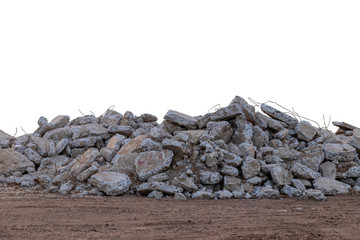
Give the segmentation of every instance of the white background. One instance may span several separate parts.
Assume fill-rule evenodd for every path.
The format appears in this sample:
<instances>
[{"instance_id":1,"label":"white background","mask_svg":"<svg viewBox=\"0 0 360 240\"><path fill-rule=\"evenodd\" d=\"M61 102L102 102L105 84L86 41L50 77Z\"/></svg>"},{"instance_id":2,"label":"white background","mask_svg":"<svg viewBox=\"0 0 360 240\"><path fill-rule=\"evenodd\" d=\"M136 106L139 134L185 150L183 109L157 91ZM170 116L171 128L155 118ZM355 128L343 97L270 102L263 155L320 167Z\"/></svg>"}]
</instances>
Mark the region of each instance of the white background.
<instances>
[{"instance_id":1,"label":"white background","mask_svg":"<svg viewBox=\"0 0 360 240\"><path fill-rule=\"evenodd\" d=\"M261 102L273 100L289 108L293 107L300 114L318 121L322 124L323 114L332 116L332 120L343 121L360 126L358 103L360 98L358 84L360 77L360 1L193 1L73 1L14 1L0 1L0 101L1 107L0 128L12 135L22 126L28 133L36 130L38 117L45 116L50 120L60 114L66 114L74 118L81 115L78 109L85 113L94 112L98 117L112 104L121 114L130 109L136 116L146 112L158 115L160 122L168 109L173 109L191 115L204 115L215 104L227 105L237 95L245 98L250 97Z\"/></svg>"}]
</instances>

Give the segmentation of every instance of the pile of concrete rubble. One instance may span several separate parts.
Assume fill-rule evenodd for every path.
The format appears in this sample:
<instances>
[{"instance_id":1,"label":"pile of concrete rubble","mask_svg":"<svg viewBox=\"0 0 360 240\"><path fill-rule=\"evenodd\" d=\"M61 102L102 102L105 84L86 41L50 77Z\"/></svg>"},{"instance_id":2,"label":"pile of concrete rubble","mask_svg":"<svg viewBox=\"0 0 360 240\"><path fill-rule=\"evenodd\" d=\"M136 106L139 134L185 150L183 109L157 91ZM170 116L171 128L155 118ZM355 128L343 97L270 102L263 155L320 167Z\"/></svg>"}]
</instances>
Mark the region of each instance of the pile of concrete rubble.
<instances>
[{"instance_id":1,"label":"pile of concrete rubble","mask_svg":"<svg viewBox=\"0 0 360 240\"><path fill-rule=\"evenodd\" d=\"M16 185L29 189L40 190L72 196L134 194L157 198L172 196L176 199L273 198L288 197L303 197L324 201L327 195L355 193L360 191L360 162L358 156L360 149L360 129L343 122L332 122L340 129L334 134L324 129L317 128L305 121L301 121L266 104L261 105L261 112L257 111L242 98L236 96L228 106L202 116L193 117L173 110L167 112L162 123L158 125L156 116L149 114L143 114L139 117L128 111L123 115L111 109L99 117L88 115L71 120L69 116L61 115L49 122L45 117L40 117L37 130L31 134L14 137L0 130L0 187Z\"/></svg>"}]
</instances>

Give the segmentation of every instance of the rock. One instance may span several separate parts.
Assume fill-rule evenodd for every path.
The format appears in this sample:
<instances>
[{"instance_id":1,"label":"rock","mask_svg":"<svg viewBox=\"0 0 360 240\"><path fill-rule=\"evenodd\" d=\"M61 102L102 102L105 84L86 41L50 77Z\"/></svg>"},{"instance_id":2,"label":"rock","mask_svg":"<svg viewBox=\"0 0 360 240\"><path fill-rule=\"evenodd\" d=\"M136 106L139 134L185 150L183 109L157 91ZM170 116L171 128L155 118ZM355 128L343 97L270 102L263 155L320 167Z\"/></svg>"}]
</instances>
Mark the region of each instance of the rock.
<instances>
[{"instance_id":1,"label":"rock","mask_svg":"<svg viewBox=\"0 0 360 240\"><path fill-rule=\"evenodd\" d=\"M140 152L142 148L142 142L149 136L145 135L141 135L133 139L131 139L131 141L121 147L117 154L122 155L123 155L135 152Z\"/></svg>"},{"instance_id":2,"label":"rock","mask_svg":"<svg viewBox=\"0 0 360 240\"><path fill-rule=\"evenodd\" d=\"M173 110L169 110L164 117L164 119L169 121L170 122L175 123L188 129L193 129L191 130L197 129L197 119L190 116Z\"/></svg>"},{"instance_id":3,"label":"rock","mask_svg":"<svg viewBox=\"0 0 360 240\"><path fill-rule=\"evenodd\" d=\"M276 165L270 168L270 173L273 181L276 185L281 186L288 185L291 183L292 177L289 171L278 165Z\"/></svg>"},{"instance_id":4,"label":"rock","mask_svg":"<svg viewBox=\"0 0 360 240\"><path fill-rule=\"evenodd\" d=\"M290 170L293 175L300 178L307 179L315 179L321 176L320 175L320 174L314 171L300 163L296 162L291 168Z\"/></svg>"},{"instance_id":5,"label":"rock","mask_svg":"<svg viewBox=\"0 0 360 240\"><path fill-rule=\"evenodd\" d=\"M273 154L278 156L282 159L292 161L298 159L299 153L299 152L294 149L292 149L288 147L279 147L279 148L274 150Z\"/></svg>"},{"instance_id":6,"label":"rock","mask_svg":"<svg viewBox=\"0 0 360 240\"><path fill-rule=\"evenodd\" d=\"M61 154L68 145L70 141L68 140L70 139L65 139L67 138L60 140L55 146L55 151L57 155Z\"/></svg>"},{"instance_id":7,"label":"rock","mask_svg":"<svg viewBox=\"0 0 360 240\"><path fill-rule=\"evenodd\" d=\"M159 119L157 117L153 115L148 113L143 113L145 114L140 115L140 118L145 122L155 122Z\"/></svg>"},{"instance_id":8,"label":"rock","mask_svg":"<svg viewBox=\"0 0 360 240\"><path fill-rule=\"evenodd\" d=\"M186 200L186 196L184 194L180 193L175 193L174 198L176 200Z\"/></svg>"},{"instance_id":9,"label":"rock","mask_svg":"<svg viewBox=\"0 0 360 240\"><path fill-rule=\"evenodd\" d=\"M159 199L163 197L164 195L163 193L156 190L155 190L151 192L146 196L149 198L154 198Z\"/></svg>"},{"instance_id":10,"label":"rock","mask_svg":"<svg viewBox=\"0 0 360 240\"><path fill-rule=\"evenodd\" d=\"M144 181L148 179L148 178L165 170L169 168L172 161L173 155L174 155L172 151L166 150L162 150L164 151L151 151L142 153L138 156L137 156L135 160L136 172L138 177L140 181Z\"/></svg>"},{"instance_id":11,"label":"rock","mask_svg":"<svg viewBox=\"0 0 360 240\"><path fill-rule=\"evenodd\" d=\"M169 180L169 176L168 175L164 173L160 173L160 174L155 175L147 179L149 180L146 181L150 182L154 182L158 181L159 182L163 182Z\"/></svg>"},{"instance_id":12,"label":"rock","mask_svg":"<svg viewBox=\"0 0 360 240\"><path fill-rule=\"evenodd\" d=\"M53 129L60 128L64 127L65 126L69 123L70 117L66 115L59 115L53 119L50 123L53 127Z\"/></svg>"},{"instance_id":13,"label":"rock","mask_svg":"<svg viewBox=\"0 0 360 240\"><path fill-rule=\"evenodd\" d=\"M355 129L353 132L352 137L351 137L349 142L348 144L355 148L359 154L360 150L360 129Z\"/></svg>"},{"instance_id":14,"label":"rock","mask_svg":"<svg viewBox=\"0 0 360 240\"><path fill-rule=\"evenodd\" d=\"M305 192L306 190L306 188L302 182L303 181L301 181L298 179L292 179L292 185L296 188L302 192Z\"/></svg>"},{"instance_id":15,"label":"rock","mask_svg":"<svg viewBox=\"0 0 360 240\"><path fill-rule=\"evenodd\" d=\"M235 191L241 191L242 189L241 183L241 179L229 176L224 176L224 190L227 190L232 192Z\"/></svg>"},{"instance_id":16,"label":"rock","mask_svg":"<svg viewBox=\"0 0 360 240\"><path fill-rule=\"evenodd\" d=\"M290 197L300 197L302 193L299 189L292 187L288 185L286 185L282 188L281 193Z\"/></svg>"},{"instance_id":17,"label":"rock","mask_svg":"<svg viewBox=\"0 0 360 240\"><path fill-rule=\"evenodd\" d=\"M236 154L228 152L228 151L222 149L220 150L223 155L223 160L222 160L224 164L235 167L239 167L243 160L243 159L236 155Z\"/></svg>"},{"instance_id":18,"label":"rock","mask_svg":"<svg viewBox=\"0 0 360 240\"><path fill-rule=\"evenodd\" d=\"M328 195L347 194L351 188L351 186L347 184L337 181L334 179L324 177L320 177L316 179L315 180L313 183L314 188L321 191L322 192L327 196Z\"/></svg>"},{"instance_id":19,"label":"rock","mask_svg":"<svg viewBox=\"0 0 360 240\"><path fill-rule=\"evenodd\" d=\"M247 101L242 98L238 96L237 96L231 101L230 105L238 105L244 114L246 118L247 121L253 124L255 124L255 118L256 120L255 112L255 108L251 105L247 103Z\"/></svg>"},{"instance_id":20,"label":"rock","mask_svg":"<svg viewBox=\"0 0 360 240\"><path fill-rule=\"evenodd\" d=\"M24 153L26 157L32 161L33 161L34 164L39 165L41 164L41 161L43 158L39 153L34 150L30 148L26 148L28 149L25 149Z\"/></svg>"},{"instance_id":21,"label":"rock","mask_svg":"<svg viewBox=\"0 0 360 240\"><path fill-rule=\"evenodd\" d=\"M265 116L265 115L260 112L256 112L255 115L255 125L256 125L262 128L262 129L266 129L268 127L267 125L268 117Z\"/></svg>"},{"instance_id":22,"label":"rock","mask_svg":"<svg viewBox=\"0 0 360 240\"><path fill-rule=\"evenodd\" d=\"M155 140L153 141L161 142L166 138L170 138L173 136L168 132L160 125L152 128L151 129L149 135L151 139Z\"/></svg>"},{"instance_id":23,"label":"rock","mask_svg":"<svg viewBox=\"0 0 360 240\"><path fill-rule=\"evenodd\" d=\"M185 190L191 192L199 190L199 189L195 183L194 181L194 177L189 177L183 175L183 174L178 177L179 178L174 178L174 184L178 185L184 189Z\"/></svg>"},{"instance_id":24,"label":"rock","mask_svg":"<svg viewBox=\"0 0 360 240\"><path fill-rule=\"evenodd\" d=\"M206 127L209 132L210 139L213 141L219 140L223 140L227 143L229 143L231 140L233 133L233 129L232 129L230 124L226 121L221 121L223 122L209 122Z\"/></svg>"},{"instance_id":25,"label":"rock","mask_svg":"<svg viewBox=\"0 0 360 240\"><path fill-rule=\"evenodd\" d=\"M299 140L302 140L306 142L309 142L314 139L314 138L316 134L316 129L309 123L305 121L302 121L298 124L297 129L297 136Z\"/></svg>"},{"instance_id":26,"label":"rock","mask_svg":"<svg viewBox=\"0 0 360 240\"><path fill-rule=\"evenodd\" d=\"M255 158L253 157L255 157L256 147L254 145L247 143L243 142L245 143L240 144L238 148L241 153L240 157L244 158L249 157Z\"/></svg>"},{"instance_id":27,"label":"rock","mask_svg":"<svg viewBox=\"0 0 360 240\"><path fill-rule=\"evenodd\" d=\"M173 139L178 141L185 142L185 143L188 142L194 144L198 142L201 137L202 136L208 134L209 131L207 130L188 130L184 131L180 131L174 132L174 137Z\"/></svg>"},{"instance_id":28,"label":"rock","mask_svg":"<svg viewBox=\"0 0 360 240\"><path fill-rule=\"evenodd\" d=\"M336 126L345 130L353 130L358 129L358 128L354 126L344 122L340 122L334 121L331 123Z\"/></svg>"},{"instance_id":29,"label":"rock","mask_svg":"<svg viewBox=\"0 0 360 240\"><path fill-rule=\"evenodd\" d=\"M204 190L200 190L192 194L192 198L195 199L212 199L213 197L212 191L203 189Z\"/></svg>"},{"instance_id":30,"label":"rock","mask_svg":"<svg viewBox=\"0 0 360 240\"><path fill-rule=\"evenodd\" d=\"M305 191L305 195L308 199L312 199L318 201L325 201L326 199L325 195L319 190L311 189Z\"/></svg>"},{"instance_id":31,"label":"rock","mask_svg":"<svg viewBox=\"0 0 360 240\"><path fill-rule=\"evenodd\" d=\"M244 115L239 104L234 104L223 108L218 109L216 112L206 114L205 116L201 117L198 123L198 125L200 129L206 126L207 122L212 121L224 121L229 120L236 117L236 116L243 115Z\"/></svg>"},{"instance_id":32,"label":"rock","mask_svg":"<svg viewBox=\"0 0 360 240\"><path fill-rule=\"evenodd\" d=\"M354 160L358 156L355 148L347 144L341 144L343 145L338 144L328 143L323 145L324 155L325 153L325 159L332 161L350 161Z\"/></svg>"},{"instance_id":33,"label":"rock","mask_svg":"<svg viewBox=\"0 0 360 240\"><path fill-rule=\"evenodd\" d=\"M269 118L267 121L267 126L271 129L277 132L281 131L282 130L283 130L286 125L286 124L283 123L274 119Z\"/></svg>"},{"instance_id":34,"label":"rock","mask_svg":"<svg viewBox=\"0 0 360 240\"><path fill-rule=\"evenodd\" d=\"M123 141L127 138L125 136L118 134L116 134L110 138L106 146L107 148L112 149L119 149L122 145Z\"/></svg>"},{"instance_id":35,"label":"rock","mask_svg":"<svg viewBox=\"0 0 360 240\"><path fill-rule=\"evenodd\" d=\"M180 193L184 190L180 187L179 187L162 182L146 182L141 184L137 187L137 191L141 194L146 195L155 190L162 192L165 194L169 195L173 195L176 193Z\"/></svg>"},{"instance_id":36,"label":"rock","mask_svg":"<svg viewBox=\"0 0 360 240\"><path fill-rule=\"evenodd\" d=\"M130 153L128 154L116 154L112 161L112 163L113 165L111 169L116 172L129 174L134 173L136 169L135 162L136 157L137 157L141 154L139 153Z\"/></svg>"},{"instance_id":37,"label":"rock","mask_svg":"<svg viewBox=\"0 0 360 240\"><path fill-rule=\"evenodd\" d=\"M348 179L349 178L356 178L360 177L360 166L356 165L349 168L349 169L344 172L337 172L336 174L336 178Z\"/></svg>"},{"instance_id":38,"label":"rock","mask_svg":"<svg viewBox=\"0 0 360 240\"><path fill-rule=\"evenodd\" d=\"M218 191L214 193L214 197L218 199L229 199L233 197L233 193L229 192L231 191L225 190L221 190L219 191Z\"/></svg>"},{"instance_id":39,"label":"rock","mask_svg":"<svg viewBox=\"0 0 360 240\"><path fill-rule=\"evenodd\" d=\"M105 114L101 117L100 123L106 127L110 126L119 125L121 121L123 116L119 112L112 110L108 109Z\"/></svg>"},{"instance_id":40,"label":"rock","mask_svg":"<svg viewBox=\"0 0 360 240\"><path fill-rule=\"evenodd\" d=\"M80 138L75 140L73 140L69 142L69 146L72 148L79 148L92 147L96 145L98 143L102 141L103 140L99 137L88 137L84 138Z\"/></svg>"},{"instance_id":41,"label":"rock","mask_svg":"<svg viewBox=\"0 0 360 240\"><path fill-rule=\"evenodd\" d=\"M113 149L105 147L100 150L100 152L102 157L108 162L112 162L112 161L116 154L116 149L113 148Z\"/></svg>"},{"instance_id":42,"label":"rock","mask_svg":"<svg viewBox=\"0 0 360 240\"><path fill-rule=\"evenodd\" d=\"M107 128L108 133L117 134L123 135L127 137L130 137L134 131L134 130L131 126L121 125L112 125Z\"/></svg>"},{"instance_id":43,"label":"rock","mask_svg":"<svg viewBox=\"0 0 360 240\"><path fill-rule=\"evenodd\" d=\"M101 157L101 155L99 151L95 148L90 148L90 149L86 151L83 155L82 154L71 168L71 174L76 177L77 176L90 167L91 167L92 163L99 160Z\"/></svg>"},{"instance_id":44,"label":"rock","mask_svg":"<svg viewBox=\"0 0 360 240\"><path fill-rule=\"evenodd\" d=\"M15 141L15 138L12 136L1 130L0 131L0 149L10 148L12 144L13 141Z\"/></svg>"},{"instance_id":45,"label":"rock","mask_svg":"<svg viewBox=\"0 0 360 240\"><path fill-rule=\"evenodd\" d=\"M319 170L319 166L324 160L324 156L323 149L321 145L313 145L303 149L300 153L298 157L298 161L302 164L316 172Z\"/></svg>"},{"instance_id":46,"label":"rock","mask_svg":"<svg viewBox=\"0 0 360 240\"><path fill-rule=\"evenodd\" d=\"M59 188L59 193L62 195L68 195L74 187L74 183L73 185L72 181L69 181L61 185L60 190Z\"/></svg>"},{"instance_id":47,"label":"rock","mask_svg":"<svg viewBox=\"0 0 360 240\"><path fill-rule=\"evenodd\" d=\"M239 172L237 168L232 166L226 165L225 165L221 168L220 172L221 174L230 176L237 177L239 176Z\"/></svg>"},{"instance_id":48,"label":"rock","mask_svg":"<svg viewBox=\"0 0 360 240\"><path fill-rule=\"evenodd\" d=\"M258 198L263 199L278 199L280 198L280 194L278 190L265 187L258 187L255 191L254 195Z\"/></svg>"},{"instance_id":49,"label":"rock","mask_svg":"<svg viewBox=\"0 0 360 240\"><path fill-rule=\"evenodd\" d=\"M287 136L289 135L289 131L288 129L284 129L280 131L275 134L274 137L279 139L282 140Z\"/></svg>"},{"instance_id":50,"label":"rock","mask_svg":"<svg viewBox=\"0 0 360 240\"><path fill-rule=\"evenodd\" d=\"M31 139L37 146L37 151L42 157L46 157L48 156L50 157L55 156L56 153L54 141L51 141L53 140L37 137L32 137Z\"/></svg>"},{"instance_id":51,"label":"rock","mask_svg":"<svg viewBox=\"0 0 360 240\"><path fill-rule=\"evenodd\" d=\"M36 168L33 162L24 155L12 149L0 149L0 174L8 173L12 173L18 171L22 173L24 173L28 167Z\"/></svg>"},{"instance_id":52,"label":"rock","mask_svg":"<svg viewBox=\"0 0 360 240\"><path fill-rule=\"evenodd\" d=\"M159 151L163 150L163 149L161 144L156 142L149 138L146 138L142 143L142 151ZM168 149L170 149L172 147L171 143ZM177 150L179 149L174 148ZM178 153L181 154L181 152Z\"/></svg>"},{"instance_id":53,"label":"rock","mask_svg":"<svg viewBox=\"0 0 360 240\"><path fill-rule=\"evenodd\" d=\"M255 176L255 177L250 178L246 180L246 184L251 185L258 185L262 183L263 181L263 179L259 177Z\"/></svg>"},{"instance_id":54,"label":"rock","mask_svg":"<svg viewBox=\"0 0 360 240\"><path fill-rule=\"evenodd\" d=\"M323 163L320 165L320 170L322 177L326 177L334 179L336 178L336 174L337 170L336 169L336 165L332 162L328 161Z\"/></svg>"},{"instance_id":55,"label":"rock","mask_svg":"<svg viewBox=\"0 0 360 240\"><path fill-rule=\"evenodd\" d=\"M166 149L171 150L174 154L175 155L180 156L178 157L183 157L184 153L185 155L184 148L184 143L180 142L170 139L165 139L162 141L162 145L164 149Z\"/></svg>"},{"instance_id":56,"label":"rock","mask_svg":"<svg viewBox=\"0 0 360 240\"><path fill-rule=\"evenodd\" d=\"M91 184L96 187L101 191L108 195L117 196L115 195L120 195L128 191L131 184L131 181L127 175L125 174L113 172L100 172L102 173L97 173L91 176L90 181Z\"/></svg>"},{"instance_id":57,"label":"rock","mask_svg":"<svg viewBox=\"0 0 360 240\"><path fill-rule=\"evenodd\" d=\"M268 144L269 140L269 137L268 132L264 131L259 127L254 125L253 132L252 140L257 149L259 149L264 146Z\"/></svg>"},{"instance_id":58,"label":"rock","mask_svg":"<svg viewBox=\"0 0 360 240\"><path fill-rule=\"evenodd\" d=\"M218 184L221 180L221 175L217 172L205 171L201 171L200 174L200 182L203 184L209 185L212 184Z\"/></svg>"},{"instance_id":59,"label":"rock","mask_svg":"<svg viewBox=\"0 0 360 240\"><path fill-rule=\"evenodd\" d=\"M243 163L241 168L243 177L246 179L248 179L257 175L260 171L260 163L255 159L251 158L247 158Z\"/></svg>"},{"instance_id":60,"label":"rock","mask_svg":"<svg viewBox=\"0 0 360 240\"><path fill-rule=\"evenodd\" d=\"M80 182L82 182L86 180L91 176L98 172L98 170L100 167L100 166L97 162L93 162L91 166L82 172L78 175L77 174L76 179Z\"/></svg>"},{"instance_id":61,"label":"rock","mask_svg":"<svg viewBox=\"0 0 360 240\"><path fill-rule=\"evenodd\" d=\"M298 123L298 120L272 107L266 104L261 104L261 110L269 116L275 119L283 122L287 124L291 129L295 129Z\"/></svg>"}]
</instances>

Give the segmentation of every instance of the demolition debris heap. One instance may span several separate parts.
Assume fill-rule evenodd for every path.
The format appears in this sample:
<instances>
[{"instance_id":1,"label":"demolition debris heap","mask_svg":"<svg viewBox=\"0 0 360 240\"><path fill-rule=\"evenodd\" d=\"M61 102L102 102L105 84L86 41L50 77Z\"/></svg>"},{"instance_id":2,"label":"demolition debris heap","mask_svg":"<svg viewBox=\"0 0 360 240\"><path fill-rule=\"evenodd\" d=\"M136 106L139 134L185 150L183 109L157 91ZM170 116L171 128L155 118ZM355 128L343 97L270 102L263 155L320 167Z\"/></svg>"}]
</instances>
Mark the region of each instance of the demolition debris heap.
<instances>
[{"instance_id":1,"label":"demolition debris heap","mask_svg":"<svg viewBox=\"0 0 360 240\"><path fill-rule=\"evenodd\" d=\"M31 134L14 137L0 130L0 187L16 185L25 188L72 196L101 195L121 195L134 194L157 198L172 196L176 199L183 200L187 198L204 199L304 197L324 201L327 195L346 194L360 190L360 162L358 156L360 149L360 129L343 122L332 122L340 129L334 134L324 129L317 128L306 121L301 121L266 104L260 104L261 113L241 97L236 96L228 106L202 116L193 117L173 110L167 112L162 123L157 123L157 117L146 113L138 117L128 111L123 115L111 109L99 117L88 115L71 120L69 116L59 115L50 122L44 117L40 117L37 130Z\"/></svg>"}]
</instances>

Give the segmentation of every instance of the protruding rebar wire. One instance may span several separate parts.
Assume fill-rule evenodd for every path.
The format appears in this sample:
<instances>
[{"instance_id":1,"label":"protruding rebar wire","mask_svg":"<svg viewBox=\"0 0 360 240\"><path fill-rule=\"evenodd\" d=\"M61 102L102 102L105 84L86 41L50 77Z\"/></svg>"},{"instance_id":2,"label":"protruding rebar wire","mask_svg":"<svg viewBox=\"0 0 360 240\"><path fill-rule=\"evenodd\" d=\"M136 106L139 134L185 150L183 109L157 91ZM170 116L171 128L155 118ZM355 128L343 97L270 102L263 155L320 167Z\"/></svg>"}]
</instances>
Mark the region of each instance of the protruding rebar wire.
<instances>
[{"instance_id":1,"label":"protruding rebar wire","mask_svg":"<svg viewBox=\"0 0 360 240\"><path fill-rule=\"evenodd\" d=\"M79 109L77 110L84 116L86 116L86 114L85 114Z\"/></svg>"},{"instance_id":2,"label":"protruding rebar wire","mask_svg":"<svg viewBox=\"0 0 360 240\"><path fill-rule=\"evenodd\" d=\"M208 113L213 109L216 111L220 109L221 107L221 105L219 104L214 105L212 108L209 109Z\"/></svg>"},{"instance_id":3,"label":"protruding rebar wire","mask_svg":"<svg viewBox=\"0 0 360 240\"><path fill-rule=\"evenodd\" d=\"M16 131L14 135L13 134L13 138L14 136L15 138L18 131L17 127L16 126Z\"/></svg>"},{"instance_id":4,"label":"protruding rebar wire","mask_svg":"<svg viewBox=\"0 0 360 240\"><path fill-rule=\"evenodd\" d=\"M95 117L95 113L91 111L89 111L93 117L94 115Z\"/></svg>"},{"instance_id":5,"label":"protruding rebar wire","mask_svg":"<svg viewBox=\"0 0 360 240\"><path fill-rule=\"evenodd\" d=\"M260 103L254 100L249 97L249 101L253 103L255 108L257 105L258 107L262 104L272 103L275 104L283 109L284 109L288 112L284 112L291 114L295 119L299 119L301 122L301 119L305 119L314 123L318 126L319 129L325 129L336 142L341 145L342 149L343 148L346 152L347 150L343 145L332 133L328 128L330 126L331 120L331 115L329 115L329 119L328 124L326 124L325 117L324 113L323 116L324 127L321 127L319 123L318 122L308 118L300 115L295 111L293 107L292 106L292 111L286 108L274 101L268 101L264 103Z\"/></svg>"},{"instance_id":6,"label":"protruding rebar wire","mask_svg":"<svg viewBox=\"0 0 360 240\"><path fill-rule=\"evenodd\" d=\"M111 105L111 106L107 108L107 110L101 115L103 116L104 115L109 111L113 110L115 107L115 105Z\"/></svg>"},{"instance_id":7,"label":"protruding rebar wire","mask_svg":"<svg viewBox=\"0 0 360 240\"><path fill-rule=\"evenodd\" d=\"M83 116L87 116L89 114L84 114L79 108L78 110ZM88 111L90 112L92 116L96 116L95 115L92 111Z\"/></svg>"},{"instance_id":8,"label":"protruding rebar wire","mask_svg":"<svg viewBox=\"0 0 360 240\"><path fill-rule=\"evenodd\" d=\"M22 126L21 127L21 128L25 135L27 134L25 130L24 130Z\"/></svg>"}]
</instances>

